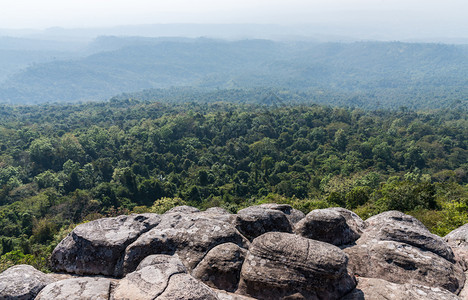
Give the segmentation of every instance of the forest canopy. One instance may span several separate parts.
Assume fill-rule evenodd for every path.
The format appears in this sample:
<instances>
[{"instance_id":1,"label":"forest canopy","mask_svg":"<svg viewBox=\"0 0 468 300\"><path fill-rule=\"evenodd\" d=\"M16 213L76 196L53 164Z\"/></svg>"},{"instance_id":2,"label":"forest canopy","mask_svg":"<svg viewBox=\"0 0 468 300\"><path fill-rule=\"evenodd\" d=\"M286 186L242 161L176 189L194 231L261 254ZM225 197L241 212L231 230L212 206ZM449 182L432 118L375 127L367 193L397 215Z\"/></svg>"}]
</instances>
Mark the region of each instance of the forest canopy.
<instances>
[{"instance_id":1,"label":"forest canopy","mask_svg":"<svg viewBox=\"0 0 468 300\"><path fill-rule=\"evenodd\" d=\"M316 105L278 105L242 104L214 101L183 103L166 103L119 98L106 102L81 104L24 106L0 105L0 269L17 262L28 262L46 271L48 254L59 240L76 224L102 217L134 212L163 212L176 205L187 204L202 208L220 206L234 212L249 205L268 202L287 203L305 212L318 208L341 206L355 211L363 218L388 210L400 210L418 217L433 232L443 235L468 221L468 151L467 147L468 123L466 109L448 109L420 112L403 107L398 110L367 110Z\"/></svg>"}]
</instances>

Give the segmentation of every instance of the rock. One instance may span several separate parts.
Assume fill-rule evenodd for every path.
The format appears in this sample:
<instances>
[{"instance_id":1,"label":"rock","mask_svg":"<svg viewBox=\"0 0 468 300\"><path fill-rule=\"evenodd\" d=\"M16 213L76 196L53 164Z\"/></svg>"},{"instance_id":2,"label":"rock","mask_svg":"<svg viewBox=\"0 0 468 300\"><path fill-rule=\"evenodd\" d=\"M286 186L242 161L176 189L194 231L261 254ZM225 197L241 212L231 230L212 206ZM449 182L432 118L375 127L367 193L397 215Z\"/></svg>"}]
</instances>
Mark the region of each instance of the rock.
<instances>
[{"instance_id":1,"label":"rock","mask_svg":"<svg viewBox=\"0 0 468 300\"><path fill-rule=\"evenodd\" d=\"M133 299L145 300L146 299L151 300L160 296L167 288L171 276L178 274L186 274L186 269L177 256L159 255L153 255L147 257L141 262L136 271L128 274L122 279L120 281L114 292L113 296L114 300Z\"/></svg>"},{"instance_id":2,"label":"rock","mask_svg":"<svg viewBox=\"0 0 468 300\"><path fill-rule=\"evenodd\" d=\"M217 246L210 250L204 258L193 271L192 275L206 284L211 287L233 292L236 290L240 277L241 268L247 251L232 243L226 243Z\"/></svg>"},{"instance_id":3,"label":"rock","mask_svg":"<svg viewBox=\"0 0 468 300\"><path fill-rule=\"evenodd\" d=\"M47 285L53 282L53 280L45 274L28 265L18 265L9 268L0 274L0 299L16 299L21 300L34 299L39 292Z\"/></svg>"},{"instance_id":4,"label":"rock","mask_svg":"<svg viewBox=\"0 0 468 300\"><path fill-rule=\"evenodd\" d=\"M401 299L424 300L459 300L460 298L454 294L444 289L412 284L397 284L386 281L382 279L368 278L360 277L356 289L351 293L342 298L342 300L353 300L376 299L401 300Z\"/></svg>"},{"instance_id":5,"label":"rock","mask_svg":"<svg viewBox=\"0 0 468 300\"><path fill-rule=\"evenodd\" d=\"M127 247L123 261L123 265L118 268L118 274L126 274L134 271L141 260L152 254L167 254L169 255L178 254L183 263L190 271L194 269L210 250L216 246L221 244L230 242L244 248L248 247L248 242L231 224L217 220L205 218L194 213L192 214L169 214L164 216L160 224L156 227L142 235L134 242Z\"/></svg>"},{"instance_id":6,"label":"rock","mask_svg":"<svg viewBox=\"0 0 468 300\"><path fill-rule=\"evenodd\" d=\"M241 272L241 279L237 293L260 299L290 299L302 299L338 299L353 290L356 285L355 278L349 275L347 270L348 257L343 251L333 245L301 237L293 234L276 232L271 232L258 237L252 242Z\"/></svg>"},{"instance_id":7,"label":"rock","mask_svg":"<svg viewBox=\"0 0 468 300\"><path fill-rule=\"evenodd\" d=\"M468 300L468 285L465 280L465 284L462 290L460 291L459 296L460 299ZM465 272L465 278L468 278L468 272Z\"/></svg>"},{"instance_id":8,"label":"rock","mask_svg":"<svg viewBox=\"0 0 468 300\"><path fill-rule=\"evenodd\" d=\"M91 277L82 277L78 278L75 278L59 281L48 285L40 292L36 298L36 300L48 300L52 299L57 300L80 300L84 299L103 300L109 300L110 294L111 281L105 278Z\"/></svg>"},{"instance_id":9,"label":"rock","mask_svg":"<svg viewBox=\"0 0 468 300\"><path fill-rule=\"evenodd\" d=\"M351 229L347 222L347 221L340 211L329 209L317 209L312 211L303 219L296 224L294 229L295 233L301 236L312 239L332 244L337 246L351 244L360 237L359 233ZM354 220L352 225L356 226Z\"/></svg>"},{"instance_id":10,"label":"rock","mask_svg":"<svg viewBox=\"0 0 468 300\"><path fill-rule=\"evenodd\" d=\"M382 241L394 241L408 244L424 251L429 251L444 258L450 262L454 262L454 254L452 250L449 246L443 239L436 235L431 233L423 227L408 225L404 222L389 222L384 224L377 224L376 226L368 228L362 236L357 242L359 244L366 244L374 243L379 240Z\"/></svg>"},{"instance_id":11,"label":"rock","mask_svg":"<svg viewBox=\"0 0 468 300\"><path fill-rule=\"evenodd\" d=\"M219 290L213 289L217 295L220 300L255 300L255 298L253 298L246 296L241 295L228 292L227 292L223 290Z\"/></svg>"},{"instance_id":12,"label":"rock","mask_svg":"<svg viewBox=\"0 0 468 300\"><path fill-rule=\"evenodd\" d=\"M259 207L269 209L278 210L284 213L292 225L296 224L298 222L305 217L304 213L298 210L293 208L289 205L285 204L280 204L269 203L265 204L259 205Z\"/></svg>"},{"instance_id":13,"label":"rock","mask_svg":"<svg viewBox=\"0 0 468 300\"><path fill-rule=\"evenodd\" d=\"M151 255L142 260L138 266L136 270L140 270L148 266L154 266L160 269L175 269L174 273L187 273L187 268L183 264L177 255L169 255L160 254L156 255Z\"/></svg>"},{"instance_id":14,"label":"rock","mask_svg":"<svg viewBox=\"0 0 468 300\"><path fill-rule=\"evenodd\" d=\"M291 224L285 214L281 211L273 209L268 209L257 206L253 206L241 210L238 212L234 223L237 229L247 238L251 240L267 232L292 232Z\"/></svg>"},{"instance_id":15,"label":"rock","mask_svg":"<svg viewBox=\"0 0 468 300\"><path fill-rule=\"evenodd\" d=\"M458 293L464 285L465 277L461 268L457 265L452 263L430 251L424 251L411 245L394 241L375 241L357 245L343 250L349 255L349 260L350 270L359 276L365 277L380 278L394 283L405 284L403 283L419 284L431 287L438 287L446 289L454 293Z\"/></svg>"},{"instance_id":16,"label":"rock","mask_svg":"<svg viewBox=\"0 0 468 300\"><path fill-rule=\"evenodd\" d=\"M465 272L468 270L468 224L466 224L454 230L445 236L444 239L453 250L455 254L456 258L455 258L457 262L461 265Z\"/></svg>"},{"instance_id":17,"label":"rock","mask_svg":"<svg viewBox=\"0 0 468 300\"><path fill-rule=\"evenodd\" d=\"M176 213L182 213L184 214L197 213L201 211L197 208L191 206L183 205L184 206L179 206L172 208L169 210L165 212L165 214Z\"/></svg>"},{"instance_id":18,"label":"rock","mask_svg":"<svg viewBox=\"0 0 468 300\"><path fill-rule=\"evenodd\" d=\"M337 212L345 218L346 222L350 228L355 234L359 236L362 234L366 227L366 223L355 213L347 209L339 207L333 207L327 209Z\"/></svg>"},{"instance_id":19,"label":"rock","mask_svg":"<svg viewBox=\"0 0 468 300\"><path fill-rule=\"evenodd\" d=\"M52 268L56 271L63 271L82 275L85 274L100 274L110 276L116 276L115 268L119 260L121 260L126 247L134 241L142 234L159 224L161 219L158 215L152 214L142 214L138 215L122 216L112 218L106 218L100 219L79 225L63 240L59 244L52 253L51 260Z\"/></svg>"},{"instance_id":20,"label":"rock","mask_svg":"<svg viewBox=\"0 0 468 300\"><path fill-rule=\"evenodd\" d=\"M197 214L199 216L211 219L213 219L229 223L232 223L235 219L236 216L230 213L226 210L222 208L218 207L214 207L206 210Z\"/></svg>"},{"instance_id":21,"label":"rock","mask_svg":"<svg viewBox=\"0 0 468 300\"><path fill-rule=\"evenodd\" d=\"M365 222L368 228L379 227L386 224L391 223L399 222L407 226L419 227L423 230L429 231L420 221L415 218L411 216L398 211L388 211L368 218Z\"/></svg>"},{"instance_id":22,"label":"rock","mask_svg":"<svg viewBox=\"0 0 468 300\"><path fill-rule=\"evenodd\" d=\"M171 277L169 281L168 285L163 294L156 299L158 300L218 300L217 294L207 286L191 276L187 274L176 274Z\"/></svg>"}]
</instances>

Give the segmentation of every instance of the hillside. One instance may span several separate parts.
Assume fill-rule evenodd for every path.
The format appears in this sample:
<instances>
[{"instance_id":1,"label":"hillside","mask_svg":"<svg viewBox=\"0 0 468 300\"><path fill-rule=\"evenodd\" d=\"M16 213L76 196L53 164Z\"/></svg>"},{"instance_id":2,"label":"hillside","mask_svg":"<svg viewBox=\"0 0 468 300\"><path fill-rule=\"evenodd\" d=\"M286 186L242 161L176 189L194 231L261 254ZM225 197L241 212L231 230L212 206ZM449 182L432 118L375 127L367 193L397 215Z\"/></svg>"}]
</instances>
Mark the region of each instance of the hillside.
<instances>
[{"instance_id":1,"label":"hillside","mask_svg":"<svg viewBox=\"0 0 468 300\"><path fill-rule=\"evenodd\" d=\"M351 106L395 108L402 106L419 109L424 108L451 107L455 101L467 102L468 50L467 46L386 42L326 43L298 42L277 42L262 40L225 41L205 39L173 39L105 38L92 45L95 54L72 60L61 60L36 64L8 77L0 86L0 103L31 103L100 100L125 92L176 87L189 87L207 90L228 89L274 88L303 94L306 103L325 94L332 105L334 96L338 95L340 102L347 103L349 99L355 99Z\"/></svg>"}]
</instances>

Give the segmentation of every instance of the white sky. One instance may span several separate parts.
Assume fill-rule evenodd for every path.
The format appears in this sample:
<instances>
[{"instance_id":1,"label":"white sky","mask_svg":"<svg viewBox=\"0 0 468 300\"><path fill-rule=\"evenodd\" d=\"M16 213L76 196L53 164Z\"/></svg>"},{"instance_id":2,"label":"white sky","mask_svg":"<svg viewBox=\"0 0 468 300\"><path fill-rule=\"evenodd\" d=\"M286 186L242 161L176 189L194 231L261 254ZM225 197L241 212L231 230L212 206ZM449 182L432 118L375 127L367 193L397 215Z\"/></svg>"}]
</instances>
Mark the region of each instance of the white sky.
<instances>
[{"instance_id":1,"label":"white sky","mask_svg":"<svg viewBox=\"0 0 468 300\"><path fill-rule=\"evenodd\" d=\"M0 0L0 28L25 28L42 29L55 26L66 27L97 27L104 26L173 23L273 23L282 24L347 21L360 19L370 22L377 22L381 20L389 20L404 16L405 20L435 24L449 25L455 28L468 28L468 0Z\"/></svg>"}]
</instances>

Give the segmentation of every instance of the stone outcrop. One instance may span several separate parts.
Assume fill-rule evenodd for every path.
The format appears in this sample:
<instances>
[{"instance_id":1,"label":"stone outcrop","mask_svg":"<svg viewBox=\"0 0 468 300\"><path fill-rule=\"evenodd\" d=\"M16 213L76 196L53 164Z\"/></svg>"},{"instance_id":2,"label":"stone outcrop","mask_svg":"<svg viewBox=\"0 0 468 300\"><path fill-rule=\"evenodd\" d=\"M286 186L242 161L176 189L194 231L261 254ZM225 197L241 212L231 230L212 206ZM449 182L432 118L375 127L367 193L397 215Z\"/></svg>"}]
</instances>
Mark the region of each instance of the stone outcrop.
<instances>
[{"instance_id":1,"label":"stone outcrop","mask_svg":"<svg viewBox=\"0 0 468 300\"><path fill-rule=\"evenodd\" d=\"M14 299L23 300L34 299L36 296L44 287L53 282L53 280L45 274L28 265L18 265L10 268L0 274L0 299Z\"/></svg>"},{"instance_id":2,"label":"stone outcrop","mask_svg":"<svg viewBox=\"0 0 468 300\"><path fill-rule=\"evenodd\" d=\"M366 221L367 225L360 239L356 240L357 245L344 250L350 257L350 269L357 275L365 277L380 278L395 283L403 284L405 283L418 284L436 288L443 288L455 293L459 293L465 282L465 276L461 267L454 263L453 251L441 238L432 234L416 219L400 212L390 211L370 218Z\"/></svg>"},{"instance_id":3,"label":"stone outcrop","mask_svg":"<svg viewBox=\"0 0 468 300\"><path fill-rule=\"evenodd\" d=\"M158 215L152 214L142 214L138 215L122 216L112 218L106 218L100 219L79 225L56 247L51 256L51 263L52 267L55 271L59 271L83 275L82 274L116 276L115 269L118 262L122 257L126 248L142 234L159 224L161 219Z\"/></svg>"},{"instance_id":4,"label":"stone outcrop","mask_svg":"<svg viewBox=\"0 0 468 300\"><path fill-rule=\"evenodd\" d=\"M459 300L460 298L456 295L444 289L412 284L397 284L386 281L382 279L360 277L356 289L351 293L345 296L342 300L355 300L376 299L399 300L403 299L422 300Z\"/></svg>"},{"instance_id":5,"label":"stone outcrop","mask_svg":"<svg viewBox=\"0 0 468 300\"><path fill-rule=\"evenodd\" d=\"M234 224L239 231L247 238L251 241L255 238L267 232L292 232L292 227L290 222L286 216L281 210L266 208L258 206L252 206L239 211L234 222Z\"/></svg>"},{"instance_id":6,"label":"stone outcrop","mask_svg":"<svg viewBox=\"0 0 468 300\"><path fill-rule=\"evenodd\" d=\"M247 250L241 248L237 245L232 243L226 243L217 246L210 250L201 262L197 266L192 273L194 277L199 279L211 287L227 291L234 292L237 288L237 284L239 281L241 268L244 261Z\"/></svg>"},{"instance_id":7,"label":"stone outcrop","mask_svg":"<svg viewBox=\"0 0 468 300\"><path fill-rule=\"evenodd\" d=\"M454 230L445 236L444 239L447 243L452 249L454 253L456 261L460 264L464 271L468 271L468 224L466 224Z\"/></svg>"},{"instance_id":8,"label":"stone outcrop","mask_svg":"<svg viewBox=\"0 0 468 300\"><path fill-rule=\"evenodd\" d=\"M313 210L307 216L285 204L264 204L240 210L237 215L220 208L213 208L203 211L187 206L175 208L161 215L143 214L100 219L77 226L54 250L50 261L55 271L68 273L45 274L25 265L15 266L0 274L0 299L154 299L158 300L197 299L245 300L252 299L341 299L346 300L369 299L468 299L468 286L465 281L468 264L468 225L463 226L442 238L430 233L417 219L397 211L389 211L363 221L351 211L341 208Z\"/></svg>"},{"instance_id":9,"label":"stone outcrop","mask_svg":"<svg viewBox=\"0 0 468 300\"><path fill-rule=\"evenodd\" d=\"M318 209L313 211L312 211L296 224L294 229L295 233L304 237L329 243L337 246L351 244L360 237L360 232L362 232L363 223L361 224L355 219L361 219L353 213L344 209L339 210L335 209Z\"/></svg>"},{"instance_id":10,"label":"stone outcrop","mask_svg":"<svg viewBox=\"0 0 468 300\"><path fill-rule=\"evenodd\" d=\"M55 282L46 286L37 296L35 300L48 300L52 299L57 300L80 300L85 299L104 300L108 300L110 295L111 280L104 278L81 277L79 278L73 278Z\"/></svg>"},{"instance_id":11,"label":"stone outcrop","mask_svg":"<svg viewBox=\"0 0 468 300\"><path fill-rule=\"evenodd\" d=\"M353 290L356 284L354 277L348 274L347 269L348 258L345 253L333 245L305 238L292 234L287 233L271 232L256 238L252 243L242 269L239 289L241 293L260 299L282 299L286 297L301 297L307 299L338 299Z\"/></svg>"},{"instance_id":12,"label":"stone outcrop","mask_svg":"<svg viewBox=\"0 0 468 300\"><path fill-rule=\"evenodd\" d=\"M172 213L162 217L160 224L151 230L141 235L136 241L129 245L125 251L122 268L118 268L117 274L126 274L134 271L140 262L147 256L154 254L166 254L170 255L177 254L190 271L194 269L211 249L218 245L225 243L233 243L244 248L248 247L248 242L233 225L225 222L200 216L195 213L183 214L176 214Z\"/></svg>"},{"instance_id":13,"label":"stone outcrop","mask_svg":"<svg viewBox=\"0 0 468 300\"><path fill-rule=\"evenodd\" d=\"M120 281L114 292L113 297L114 300L135 299L143 300L162 299L217 299L216 293L202 283L198 281L188 274L187 270L177 256L159 255L153 255L146 258L141 262L136 271L128 274Z\"/></svg>"}]
</instances>

